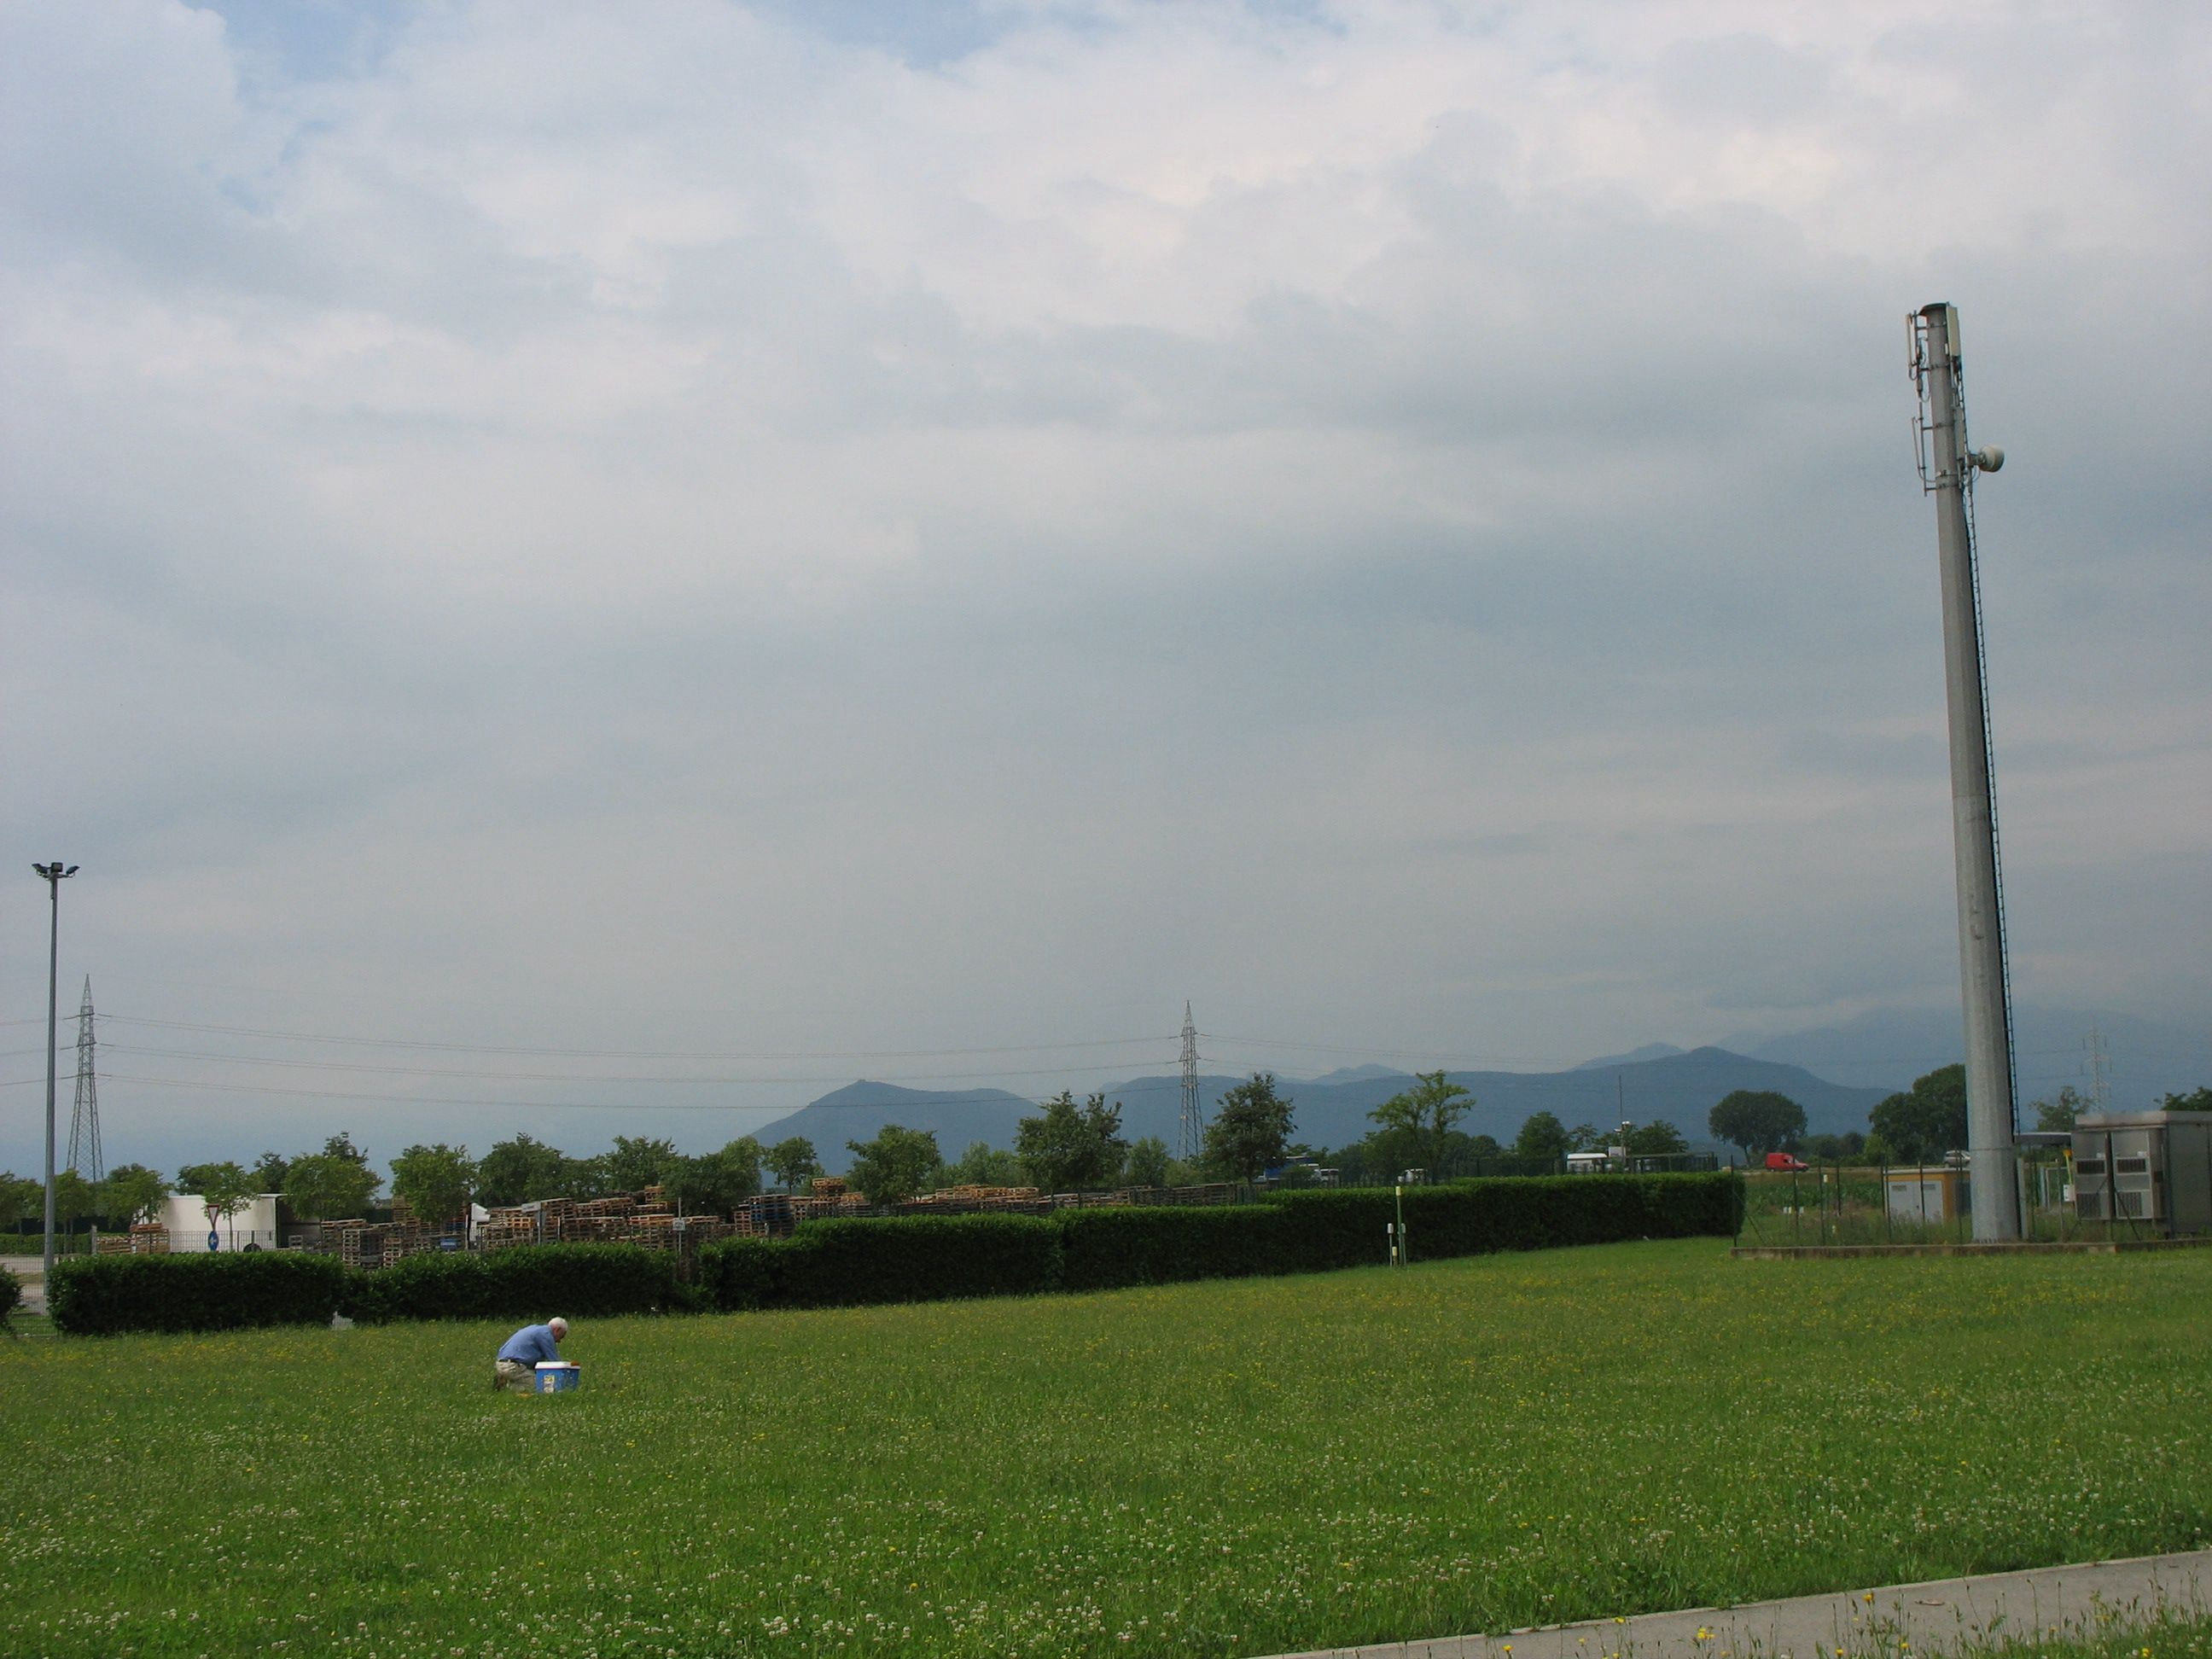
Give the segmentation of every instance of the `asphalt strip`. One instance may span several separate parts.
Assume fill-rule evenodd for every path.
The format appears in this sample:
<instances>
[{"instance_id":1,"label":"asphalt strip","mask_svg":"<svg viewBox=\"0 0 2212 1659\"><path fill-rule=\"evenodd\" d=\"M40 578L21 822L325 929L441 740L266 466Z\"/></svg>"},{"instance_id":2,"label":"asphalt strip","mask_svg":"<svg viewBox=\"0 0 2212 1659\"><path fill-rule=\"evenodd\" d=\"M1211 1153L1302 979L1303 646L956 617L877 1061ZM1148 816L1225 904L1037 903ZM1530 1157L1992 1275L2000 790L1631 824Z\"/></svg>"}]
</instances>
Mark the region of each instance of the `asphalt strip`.
<instances>
[{"instance_id":1,"label":"asphalt strip","mask_svg":"<svg viewBox=\"0 0 2212 1659\"><path fill-rule=\"evenodd\" d=\"M1523 1630L1494 1637L1467 1636L1310 1651L1276 1659L1839 1659L1944 1655L2002 1645L2092 1636L2103 1628L2142 1624L2165 1612L2202 1618L2212 1611L2212 1549L1790 1598L1723 1608L1701 1608Z\"/></svg>"}]
</instances>

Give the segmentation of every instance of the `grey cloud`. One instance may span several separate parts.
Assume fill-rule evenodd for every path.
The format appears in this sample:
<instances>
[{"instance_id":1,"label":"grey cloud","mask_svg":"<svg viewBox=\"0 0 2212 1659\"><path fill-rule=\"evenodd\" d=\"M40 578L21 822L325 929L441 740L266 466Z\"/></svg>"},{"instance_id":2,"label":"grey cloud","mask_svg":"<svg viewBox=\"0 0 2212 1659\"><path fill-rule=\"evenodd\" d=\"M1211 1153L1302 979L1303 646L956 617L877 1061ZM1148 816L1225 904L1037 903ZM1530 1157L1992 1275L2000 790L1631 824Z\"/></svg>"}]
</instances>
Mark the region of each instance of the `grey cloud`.
<instances>
[{"instance_id":1,"label":"grey cloud","mask_svg":"<svg viewBox=\"0 0 2212 1659\"><path fill-rule=\"evenodd\" d=\"M1744 33L1675 42L1662 52L1653 78L1659 94L1678 114L1730 123L1771 125L1803 115L1833 88L1833 75L1829 66L1808 52L1791 50L1770 39Z\"/></svg>"},{"instance_id":2,"label":"grey cloud","mask_svg":"<svg viewBox=\"0 0 2212 1659\"><path fill-rule=\"evenodd\" d=\"M1879 185L1925 113L1887 121L1852 50L1735 38L1656 11L1559 73L1547 116L1515 15L1486 34L1394 43L1352 17L1066 27L1050 9L1008 23L1023 52L896 21L856 46L720 15L677 51L645 26L623 64L541 50L524 85L488 12L465 7L375 39L253 57L235 87L196 34L183 87L121 130L33 152L7 263L6 592L23 638L5 667L15 841L84 860L65 961L211 1023L671 1047L945 1046L1167 1025L1189 994L1211 1028L1401 1047L1581 1054L1942 994L1955 970L1930 526L1906 457L1899 316L1941 294L1966 307L1977 431L2014 451L1981 504L1999 750L2021 969L2055 998L2188 1009L2206 994L2191 903L2205 795L2201 347L2186 210L2201 162L2146 150L2128 88L2176 121L2151 30L2072 76L2060 23L2007 42L2105 126L2064 177L2115 182L2038 228L2036 191L2001 167L1937 246L1909 178ZM238 1152L309 1141L308 1126L661 1124L719 1142L722 1120L563 1118L237 1097ZM1317 158L1281 127L1283 53L1437 106L1419 135L1363 149L1396 112L1364 109ZM1205 82L1222 151L1152 155L1173 108L1094 120L1148 61ZM2024 118L1982 78L1932 94L1984 149ZM1737 173L1736 136L1808 123L1794 173ZM0 963L14 1004L34 998L43 969L19 913ZM131 64L77 52L85 96L127 99ZM2109 325L2124 314L2160 349L2115 375ZM733 1124L804 1091L763 1083L732 1090ZM2078 226L2144 229L2087 252ZM156 1121L153 1085L116 1107Z\"/></svg>"}]
</instances>

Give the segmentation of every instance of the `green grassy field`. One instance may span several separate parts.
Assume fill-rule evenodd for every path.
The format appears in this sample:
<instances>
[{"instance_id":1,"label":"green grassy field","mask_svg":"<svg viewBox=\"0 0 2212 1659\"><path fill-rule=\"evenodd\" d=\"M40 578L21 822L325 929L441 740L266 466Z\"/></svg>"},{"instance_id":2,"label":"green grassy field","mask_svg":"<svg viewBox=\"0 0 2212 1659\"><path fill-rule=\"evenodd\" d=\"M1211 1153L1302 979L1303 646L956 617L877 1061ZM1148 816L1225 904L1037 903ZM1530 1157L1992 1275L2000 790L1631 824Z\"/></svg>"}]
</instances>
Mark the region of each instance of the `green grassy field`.
<instances>
[{"instance_id":1,"label":"green grassy field","mask_svg":"<svg viewBox=\"0 0 2212 1659\"><path fill-rule=\"evenodd\" d=\"M2100 1258L1732 1262L1720 1243L1696 1240L1030 1301L580 1324L567 1347L586 1381L571 1397L495 1397L487 1384L495 1330L477 1325L1 1343L0 1653L220 1654L1261 1653L1651 1610L2203 1545L2212 1529L2212 1251Z\"/></svg>"}]
</instances>

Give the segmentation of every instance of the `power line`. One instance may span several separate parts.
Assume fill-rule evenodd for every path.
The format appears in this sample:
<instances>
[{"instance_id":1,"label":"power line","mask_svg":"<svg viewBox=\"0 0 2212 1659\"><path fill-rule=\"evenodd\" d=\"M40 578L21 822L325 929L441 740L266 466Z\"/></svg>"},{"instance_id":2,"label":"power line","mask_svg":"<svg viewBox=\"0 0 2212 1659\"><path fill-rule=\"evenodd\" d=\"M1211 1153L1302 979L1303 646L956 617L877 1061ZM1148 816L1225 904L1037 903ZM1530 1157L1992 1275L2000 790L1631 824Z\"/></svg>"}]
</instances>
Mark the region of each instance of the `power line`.
<instances>
[{"instance_id":1,"label":"power line","mask_svg":"<svg viewBox=\"0 0 2212 1659\"><path fill-rule=\"evenodd\" d=\"M957 1057L961 1055L1060 1052L1065 1050L1169 1043L1174 1036L1155 1034L1118 1039L1087 1040L1051 1043L934 1048L781 1051L598 1049L349 1036L187 1022L111 1014L103 1017L108 1023L283 1041L453 1052L586 1059L740 1060L853 1060Z\"/></svg>"},{"instance_id":2,"label":"power line","mask_svg":"<svg viewBox=\"0 0 2212 1659\"><path fill-rule=\"evenodd\" d=\"M763 1084L834 1085L844 1080L840 1075L736 1076L653 1073L582 1076L572 1073L494 1071L222 1054L107 1042L107 1051L159 1058L203 1060L219 1065L238 1065L408 1076L475 1079L488 1081L544 1081L604 1084L686 1084L731 1085ZM1041 1073L1125 1071L1130 1062L1109 1062L1073 1066L1056 1065L992 1071L968 1070L905 1075L927 1080L957 1080L993 1077L1032 1077Z\"/></svg>"},{"instance_id":3,"label":"power line","mask_svg":"<svg viewBox=\"0 0 2212 1659\"><path fill-rule=\"evenodd\" d=\"M283 1088L264 1085L216 1083L109 1071L103 1074L110 1080L218 1094L247 1094L296 1098L336 1099L398 1106L441 1106L495 1109L603 1110L632 1112L767 1110L775 1109L733 1107L722 1103L629 1102L574 1102L404 1096L361 1091ZM1044 1103L1004 1091L964 1096L951 1092L933 1093L930 1105L1017 1103L1035 1106ZM834 1104L810 1103L822 1109L883 1109L897 1103L857 1101ZM1171 1085L1161 1084L1141 1089L1116 1091L1121 1095L1164 1092Z\"/></svg>"}]
</instances>

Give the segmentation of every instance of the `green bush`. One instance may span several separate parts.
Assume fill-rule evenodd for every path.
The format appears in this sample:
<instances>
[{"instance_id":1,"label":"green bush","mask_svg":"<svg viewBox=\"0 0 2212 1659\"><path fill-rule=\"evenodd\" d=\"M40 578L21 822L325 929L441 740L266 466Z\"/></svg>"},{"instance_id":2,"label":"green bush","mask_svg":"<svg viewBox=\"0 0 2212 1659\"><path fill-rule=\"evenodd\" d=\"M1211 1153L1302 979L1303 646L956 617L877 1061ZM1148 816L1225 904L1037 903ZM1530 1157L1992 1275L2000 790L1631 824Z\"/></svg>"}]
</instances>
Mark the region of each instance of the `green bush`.
<instances>
[{"instance_id":1,"label":"green bush","mask_svg":"<svg viewBox=\"0 0 2212 1659\"><path fill-rule=\"evenodd\" d=\"M21 1302L21 1288L20 1280L9 1270L0 1267L0 1330L7 1330L9 1316Z\"/></svg>"},{"instance_id":2,"label":"green bush","mask_svg":"<svg viewBox=\"0 0 2212 1659\"><path fill-rule=\"evenodd\" d=\"M672 1253L630 1244L554 1243L521 1246L484 1253L459 1252L417 1255L356 1278L345 1311L360 1322L495 1318L544 1319L556 1314L592 1317L689 1310L698 1301L677 1279Z\"/></svg>"},{"instance_id":3,"label":"green bush","mask_svg":"<svg viewBox=\"0 0 2212 1659\"><path fill-rule=\"evenodd\" d=\"M765 1306L819 1307L1039 1293L1057 1288L1060 1278L1058 1229L1050 1218L1017 1215L970 1214L821 1220L805 1223L787 1241L741 1237L708 1247L702 1252L702 1275L719 1307L732 1310Z\"/></svg>"},{"instance_id":4,"label":"green bush","mask_svg":"<svg viewBox=\"0 0 2212 1659\"><path fill-rule=\"evenodd\" d=\"M698 1253L699 1289L712 1307L726 1311L749 1311L775 1304L778 1288L777 1268L785 1248L781 1241L766 1237L738 1237L705 1247Z\"/></svg>"},{"instance_id":5,"label":"green bush","mask_svg":"<svg viewBox=\"0 0 2212 1659\"><path fill-rule=\"evenodd\" d=\"M1276 1205L1234 1206L1106 1206L1060 1210L1051 1218L1061 1228L1062 1287L1078 1291L1301 1271L1301 1265L1287 1256L1286 1210Z\"/></svg>"},{"instance_id":6,"label":"green bush","mask_svg":"<svg viewBox=\"0 0 2212 1659\"><path fill-rule=\"evenodd\" d=\"M57 1328L68 1334L106 1334L129 1331L192 1332L289 1324L325 1324L346 1299L354 1274L332 1258L294 1251L196 1255L94 1255L58 1261L47 1288L47 1308Z\"/></svg>"},{"instance_id":7,"label":"green bush","mask_svg":"<svg viewBox=\"0 0 2212 1659\"><path fill-rule=\"evenodd\" d=\"M1389 1189L1288 1191L1251 1206L1070 1208L1043 1217L992 1213L807 1222L790 1239L737 1238L702 1249L697 1289L679 1283L672 1254L631 1245L554 1244L420 1255L362 1274L326 1256L287 1252L72 1258L58 1263L48 1301L57 1328L69 1334L210 1330L325 1321L339 1309L364 1322L615 1316L713 1308L818 1307L1092 1290L1205 1279L1326 1270L1384 1261L1399 1201ZM1484 1179L1407 1189L1402 1202L1413 1261L1631 1239L1733 1234L1741 1212L1742 1182L1734 1173ZM21 1294L14 1279L0 1273L0 1323Z\"/></svg>"},{"instance_id":8,"label":"green bush","mask_svg":"<svg viewBox=\"0 0 2212 1659\"><path fill-rule=\"evenodd\" d=\"M1400 1218L1399 1198L1388 1189L1290 1191L1259 1205L1236 1206L1107 1206L1062 1209L1044 1218L994 1214L808 1222L788 1239L740 1238L708 1247L701 1255L702 1292L716 1308L817 1307L1107 1288L1206 1279L1330 1270L1388 1261L1387 1224ZM1727 1173L1490 1178L1407 1189L1402 1202L1412 1261L1651 1237L1733 1234L1741 1203L1741 1179Z\"/></svg>"},{"instance_id":9,"label":"green bush","mask_svg":"<svg viewBox=\"0 0 2212 1659\"><path fill-rule=\"evenodd\" d=\"M1506 1250L1540 1249L1648 1238L1708 1235L1733 1236L1741 1200L1741 1179L1729 1171L1714 1174L1592 1175L1480 1179L1404 1190L1402 1202L1410 1259L1416 1261ZM1400 1216L1398 1195L1380 1188L1297 1192L1276 1195L1271 1206L1290 1219L1282 1246L1289 1271L1320 1270L1388 1260L1388 1225Z\"/></svg>"},{"instance_id":10,"label":"green bush","mask_svg":"<svg viewBox=\"0 0 2212 1659\"><path fill-rule=\"evenodd\" d=\"M777 1302L787 1307L817 1307L1032 1294L1058 1288L1059 1231L1048 1218L1020 1215L970 1214L823 1220L802 1225L782 1249L775 1267Z\"/></svg>"}]
</instances>

